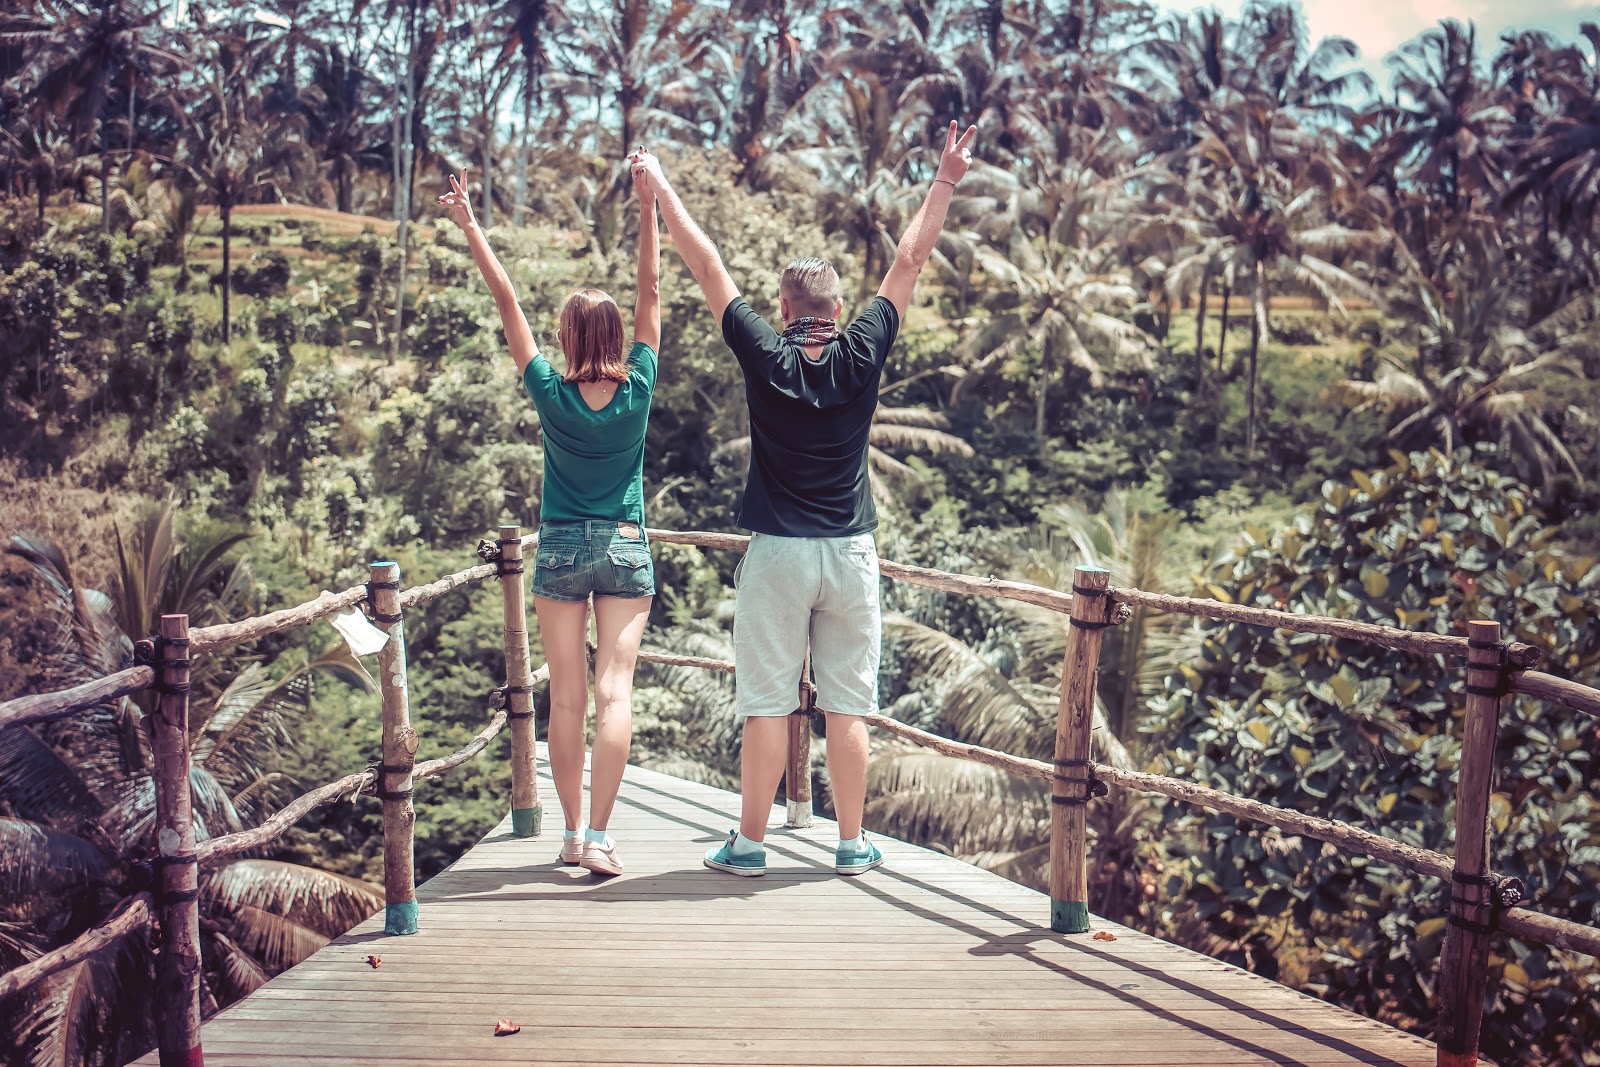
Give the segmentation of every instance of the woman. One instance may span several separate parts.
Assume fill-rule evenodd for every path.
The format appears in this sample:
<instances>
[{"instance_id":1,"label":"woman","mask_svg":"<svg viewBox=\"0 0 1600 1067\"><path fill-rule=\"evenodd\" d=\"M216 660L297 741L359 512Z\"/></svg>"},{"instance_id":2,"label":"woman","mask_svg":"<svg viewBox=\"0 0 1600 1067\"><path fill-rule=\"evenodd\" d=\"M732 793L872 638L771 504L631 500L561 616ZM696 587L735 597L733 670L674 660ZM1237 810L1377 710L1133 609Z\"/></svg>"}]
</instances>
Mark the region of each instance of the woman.
<instances>
[{"instance_id":1,"label":"woman","mask_svg":"<svg viewBox=\"0 0 1600 1067\"><path fill-rule=\"evenodd\" d=\"M566 368L558 372L540 353L507 276L473 217L463 171L440 201L464 232L474 258L498 307L510 352L539 413L544 440L545 467L532 592L550 676L549 757L566 824L559 860L600 874L619 875L624 868L607 830L631 744L631 691L635 663L654 592L653 567L644 527L642 480L643 446L657 370L660 335L659 250L655 197L647 179L634 175L641 208L637 298L632 349L625 350L622 317L614 299L597 289L584 289L569 298L560 314L559 335ZM591 769L590 816L586 832L581 823L587 687L588 602L592 596L596 623L595 684L596 724Z\"/></svg>"}]
</instances>

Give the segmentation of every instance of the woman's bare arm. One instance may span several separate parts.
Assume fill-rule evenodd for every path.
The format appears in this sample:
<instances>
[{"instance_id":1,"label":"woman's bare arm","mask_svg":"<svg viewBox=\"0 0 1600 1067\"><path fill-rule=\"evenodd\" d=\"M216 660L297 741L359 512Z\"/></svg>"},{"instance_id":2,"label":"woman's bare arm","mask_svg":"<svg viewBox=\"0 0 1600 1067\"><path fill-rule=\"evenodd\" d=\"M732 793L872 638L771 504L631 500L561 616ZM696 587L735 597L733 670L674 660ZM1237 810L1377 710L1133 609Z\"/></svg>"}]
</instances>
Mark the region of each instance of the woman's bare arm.
<instances>
[{"instance_id":1,"label":"woman's bare arm","mask_svg":"<svg viewBox=\"0 0 1600 1067\"><path fill-rule=\"evenodd\" d=\"M661 334L661 315L659 285L659 259L660 251L655 192L647 175L635 170L631 176L640 204L640 232L637 271L637 294L634 315L634 339L636 343L644 343L659 353Z\"/></svg>"},{"instance_id":2,"label":"woman's bare arm","mask_svg":"<svg viewBox=\"0 0 1600 1067\"><path fill-rule=\"evenodd\" d=\"M539 351L524 313L517 300L508 275L498 260L476 220L465 187L466 172L464 167L461 174L449 176L451 190L438 199L449 215L462 229L474 259L497 306L510 352L520 375ZM659 334L659 314L657 330Z\"/></svg>"}]
</instances>

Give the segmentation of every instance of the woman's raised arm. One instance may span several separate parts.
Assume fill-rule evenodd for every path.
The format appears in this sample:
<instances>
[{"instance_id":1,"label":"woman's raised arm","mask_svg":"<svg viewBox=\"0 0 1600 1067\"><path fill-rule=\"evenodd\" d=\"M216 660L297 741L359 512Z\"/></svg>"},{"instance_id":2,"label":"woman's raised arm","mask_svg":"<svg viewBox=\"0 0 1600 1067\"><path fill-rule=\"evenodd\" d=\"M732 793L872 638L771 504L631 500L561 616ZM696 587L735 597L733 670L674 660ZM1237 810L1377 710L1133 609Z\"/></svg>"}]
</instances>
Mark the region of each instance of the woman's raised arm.
<instances>
[{"instance_id":1,"label":"woman's raised arm","mask_svg":"<svg viewBox=\"0 0 1600 1067\"><path fill-rule=\"evenodd\" d=\"M647 175L636 170L631 174L640 205L640 231L637 273L637 296L634 314L634 342L648 345L659 353L661 332L661 317L659 287L659 240L655 193Z\"/></svg>"},{"instance_id":2,"label":"woman's raised arm","mask_svg":"<svg viewBox=\"0 0 1600 1067\"><path fill-rule=\"evenodd\" d=\"M474 260L486 282L499 312L509 349L520 375L539 352L527 320L517 300L509 278L493 251L475 218L465 186L466 172L464 167L461 174L449 176L451 190L440 197L439 202L464 232Z\"/></svg>"}]
</instances>

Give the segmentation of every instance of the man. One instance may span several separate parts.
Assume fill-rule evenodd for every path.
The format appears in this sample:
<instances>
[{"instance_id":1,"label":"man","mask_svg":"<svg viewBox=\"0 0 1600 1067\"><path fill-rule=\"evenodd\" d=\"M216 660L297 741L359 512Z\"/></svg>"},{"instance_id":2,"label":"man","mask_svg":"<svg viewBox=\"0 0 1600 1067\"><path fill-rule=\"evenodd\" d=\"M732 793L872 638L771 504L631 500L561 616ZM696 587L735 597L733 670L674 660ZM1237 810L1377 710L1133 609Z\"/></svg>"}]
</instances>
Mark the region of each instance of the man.
<instances>
[{"instance_id":1,"label":"man","mask_svg":"<svg viewBox=\"0 0 1600 1067\"><path fill-rule=\"evenodd\" d=\"M931 189L902 239L876 299L841 333L835 324L843 311L839 277L830 264L814 257L795 261L784 270L779 288L783 333L773 330L741 297L713 244L690 217L653 156L641 150L629 157L634 169L648 173L674 244L698 283L744 373L751 428L751 463L738 522L753 533L738 573L734 631L738 713L744 716L741 825L724 844L706 853L705 866L740 876L764 875L767 820L786 759L787 715L794 709L808 643L817 687L816 706L826 713L827 760L840 835L835 871L854 876L880 865L883 855L861 832L869 741L864 715L876 713L881 634L878 563L872 532L878 523L867 476L868 437L882 371L920 274L936 244L955 186L968 171L975 126L960 134L952 121Z\"/></svg>"}]
</instances>

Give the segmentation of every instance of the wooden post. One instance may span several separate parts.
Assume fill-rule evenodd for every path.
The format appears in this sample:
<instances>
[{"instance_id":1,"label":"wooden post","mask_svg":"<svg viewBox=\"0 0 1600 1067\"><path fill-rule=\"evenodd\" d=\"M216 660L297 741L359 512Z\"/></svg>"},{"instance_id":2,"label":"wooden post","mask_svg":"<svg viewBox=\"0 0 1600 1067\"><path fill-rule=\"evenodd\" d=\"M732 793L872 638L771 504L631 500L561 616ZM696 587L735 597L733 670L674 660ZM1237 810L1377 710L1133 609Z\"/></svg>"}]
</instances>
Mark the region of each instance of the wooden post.
<instances>
[{"instance_id":1,"label":"wooden post","mask_svg":"<svg viewBox=\"0 0 1600 1067\"><path fill-rule=\"evenodd\" d=\"M512 778L511 821L513 836L534 837L542 834L542 808L538 792L531 666L526 620L523 553L520 525L501 525L498 531L498 565L503 596L504 646L506 665L507 706L512 748L511 762Z\"/></svg>"},{"instance_id":2,"label":"wooden post","mask_svg":"<svg viewBox=\"0 0 1600 1067\"><path fill-rule=\"evenodd\" d=\"M382 801L384 842L385 933L392 935L416 933L418 912L414 880L414 851L413 766L419 739L409 720L404 627L399 605L399 565L391 560L371 563L369 589L374 622L390 636L377 658L382 714L381 759L376 780L377 794Z\"/></svg>"},{"instance_id":3,"label":"wooden post","mask_svg":"<svg viewBox=\"0 0 1600 1067\"><path fill-rule=\"evenodd\" d=\"M190 675L188 615L162 615L157 648L158 698L150 724L153 755L158 859L156 895L162 943L155 982L160 1067L198 1067L204 1062L200 1038L200 960L196 838L191 805L188 697Z\"/></svg>"},{"instance_id":4,"label":"wooden post","mask_svg":"<svg viewBox=\"0 0 1600 1067\"><path fill-rule=\"evenodd\" d=\"M799 703L797 709L788 716L788 759L785 771L786 828L807 828L813 824L811 784L811 725L816 689L810 678L810 657L808 653L804 662L799 687Z\"/></svg>"},{"instance_id":5,"label":"wooden post","mask_svg":"<svg viewBox=\"0 0 1600 1067\"><path fill-rule=\"evenodd\" d=\"M1476 1062L1484 997L1487 960L1494 916L1494 893L1488 877L1488 812L1493 776L1500 702L1505 680L1505 650L1497 622L1470 621L1466 710L1455 800L1455 852L1450 893L1449 920L1441 952L1438 991L1437 1060L1439 1067L1472 1067Z\"/></svg>"},{"instance_id":6,"label":"wooden post","mask_svg":"<svg viewBox=\"0 0 1600 1067\"><path fill-rule=\"evenodd\" d=\"M1087 804L1091 794L1090 775L1091 736L1102 628L1110 624L1112 604L1106 593L1110 575L1104 568L1081 566L1074 569L1073 602L1063 665L1054 765L1058 776L1052 784L1050 859L1051 930L1063 933L1088 932L1086 829Z\"/></svg>"}]
</instances>

